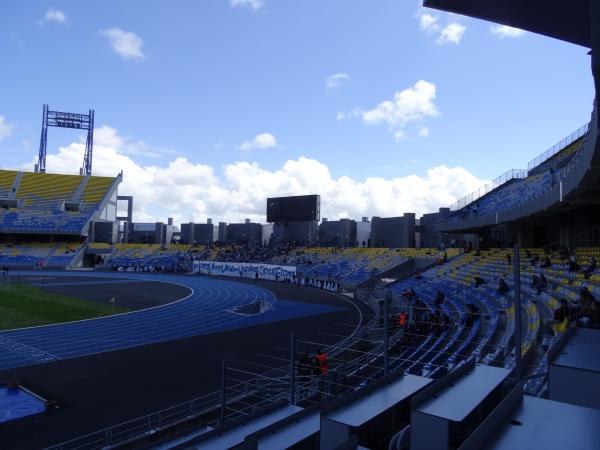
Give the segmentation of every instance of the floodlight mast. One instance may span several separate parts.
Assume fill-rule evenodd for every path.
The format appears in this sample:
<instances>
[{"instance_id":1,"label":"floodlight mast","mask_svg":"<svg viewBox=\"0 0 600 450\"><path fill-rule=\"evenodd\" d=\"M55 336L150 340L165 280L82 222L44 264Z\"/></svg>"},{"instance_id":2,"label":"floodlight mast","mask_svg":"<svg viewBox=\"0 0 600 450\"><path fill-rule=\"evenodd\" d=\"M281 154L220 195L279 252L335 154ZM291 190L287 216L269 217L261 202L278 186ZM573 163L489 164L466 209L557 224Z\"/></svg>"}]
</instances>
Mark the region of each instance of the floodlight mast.
<instances>
[{"instance_id":1,"label":"floodlight mast","mask_svg":"<svg viewBox=\"0 0 600 450\"><path fill-rule=\"evenodd\" d=\"M82 169L81 171L83 175L91 175L92 171L93 143L94 121L94 110L90 109L88 114L83 114L55 111L49 110L48 105L43 105L43 115L38 162L34 170L39 173L44 173L46 169L47 137L48 127L55 127L77 129L88 130L87 134L86 145Z\"/></svg>"}]
</instances>

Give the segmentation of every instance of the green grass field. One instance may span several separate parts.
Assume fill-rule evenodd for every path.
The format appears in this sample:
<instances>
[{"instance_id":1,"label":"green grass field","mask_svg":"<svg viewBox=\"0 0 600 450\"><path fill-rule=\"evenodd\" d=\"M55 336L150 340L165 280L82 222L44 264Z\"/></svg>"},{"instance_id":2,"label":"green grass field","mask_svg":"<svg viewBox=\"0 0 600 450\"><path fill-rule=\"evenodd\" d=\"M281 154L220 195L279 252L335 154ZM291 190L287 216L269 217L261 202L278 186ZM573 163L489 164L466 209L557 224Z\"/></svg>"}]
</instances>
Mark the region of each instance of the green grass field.
<instances>
[{"instance_id":1,"label":"green grass field","mask_svg":"<svg viewBox=\"0 0 600 450\"><path fill-rule=\"evenodd\" d=\"M113 306L110 302L102 303L56 294L48 293L37 287L24 284L14 284L9 288L0 288L0 330L12 329L92 318L113 314ZM116 312L125 312L129 310L117 305Z\"/></svg>"}]
</instances>

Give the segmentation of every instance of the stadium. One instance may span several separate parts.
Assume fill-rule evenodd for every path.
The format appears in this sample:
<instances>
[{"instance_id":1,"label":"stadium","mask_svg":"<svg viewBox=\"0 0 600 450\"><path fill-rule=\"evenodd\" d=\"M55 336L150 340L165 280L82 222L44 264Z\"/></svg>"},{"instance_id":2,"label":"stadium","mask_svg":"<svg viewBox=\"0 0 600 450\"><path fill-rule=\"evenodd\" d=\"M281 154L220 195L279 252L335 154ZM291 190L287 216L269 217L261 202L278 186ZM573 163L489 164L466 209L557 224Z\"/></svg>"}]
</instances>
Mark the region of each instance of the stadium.
<instances>
[{"instance_id":1,"label":"stadium","mask_svg":"<svg viewBox=\"0 0 600 450\"><path fill-rule=\"evenodd\" d=\"M39 151L32 168L0 169L0 449L324 449L421 450L596 449L600 448L600 152L597 100L592 99L588 122L539 155L532 151L526 169L498 168L506 172L452 204L437 204L437 211L421 214L406 212L395 217L322 218L328 200L318 192L282 196L276 189L261 198L263 222L248 218L239 222L169 218L158 221L136 217L137 196L122 188L128 176L125 166L111 176L97 174L94 162L96 114L59 111L44 103ZM423 7L505 26L589 49L595 93L600 87L600 1L424 0ZM85 132L79 145L84 155L78 173L54 173L48 150L56 129ZM64 13L51 9L41 27L66 21ZM231 2L232 7L247 3L259 11L263 2ZM264 148L259 136L245 147Z\"/></svg>"}]
</instances>

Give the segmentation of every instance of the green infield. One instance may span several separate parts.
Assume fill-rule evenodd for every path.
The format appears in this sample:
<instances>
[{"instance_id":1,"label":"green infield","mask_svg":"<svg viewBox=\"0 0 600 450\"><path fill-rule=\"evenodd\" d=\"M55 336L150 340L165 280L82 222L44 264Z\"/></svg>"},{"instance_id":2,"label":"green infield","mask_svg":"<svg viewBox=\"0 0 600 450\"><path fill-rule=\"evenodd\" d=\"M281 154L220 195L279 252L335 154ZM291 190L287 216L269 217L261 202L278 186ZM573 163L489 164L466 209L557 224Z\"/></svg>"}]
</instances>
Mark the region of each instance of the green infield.
<instances>
[{"instance_id":1,"label":"green infield","mask_svg":"<svg viewBox=\"0 0 600 450\"><path fill-rule=\"evenodd\" d=\"M113 304L108 300L104 303L96 302L68 296L45 292L41 288L24 284L14 284L10 287L0 288L0 330L12 329L94 318L113 314ZM117 306L114 313L124 312L128 311L128 309Z\"/></svg>"}]
</instances>

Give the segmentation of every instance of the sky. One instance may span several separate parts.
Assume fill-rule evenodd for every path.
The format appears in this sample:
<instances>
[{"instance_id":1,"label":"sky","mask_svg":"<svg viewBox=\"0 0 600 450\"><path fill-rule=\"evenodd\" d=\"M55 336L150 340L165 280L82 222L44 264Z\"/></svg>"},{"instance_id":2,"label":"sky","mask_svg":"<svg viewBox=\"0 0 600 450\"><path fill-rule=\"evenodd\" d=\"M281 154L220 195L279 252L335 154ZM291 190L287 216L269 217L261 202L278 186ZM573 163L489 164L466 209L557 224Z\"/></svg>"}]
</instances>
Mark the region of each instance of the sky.
<instances>
[{"instance_id":1,"label":"sky","mask_svg":"<svg viewBox=\"0 0 600 450\"><path fill-rule=\"evenodd\" d=\"M0 168L33 169L39 145L42 105L48 104L51 110L85 113L94 108L96 121L93 172L98 175L124 174L119 194L134 196L134 220L151 221L174 217L176 222L219 220L238 222L246 218L265 221L266 196L320 194L322 217L396 216L405 212L428 213L448 205L512 168L526 168L528 162L589 121L594 93L588 49L519 30L421 7L419 0L226 0L129 2L115 1L1 1L0 5ZM75 130L49 128L47 172L76 173L82 164L85 136Z\"/></svg>"}]
</instances>

